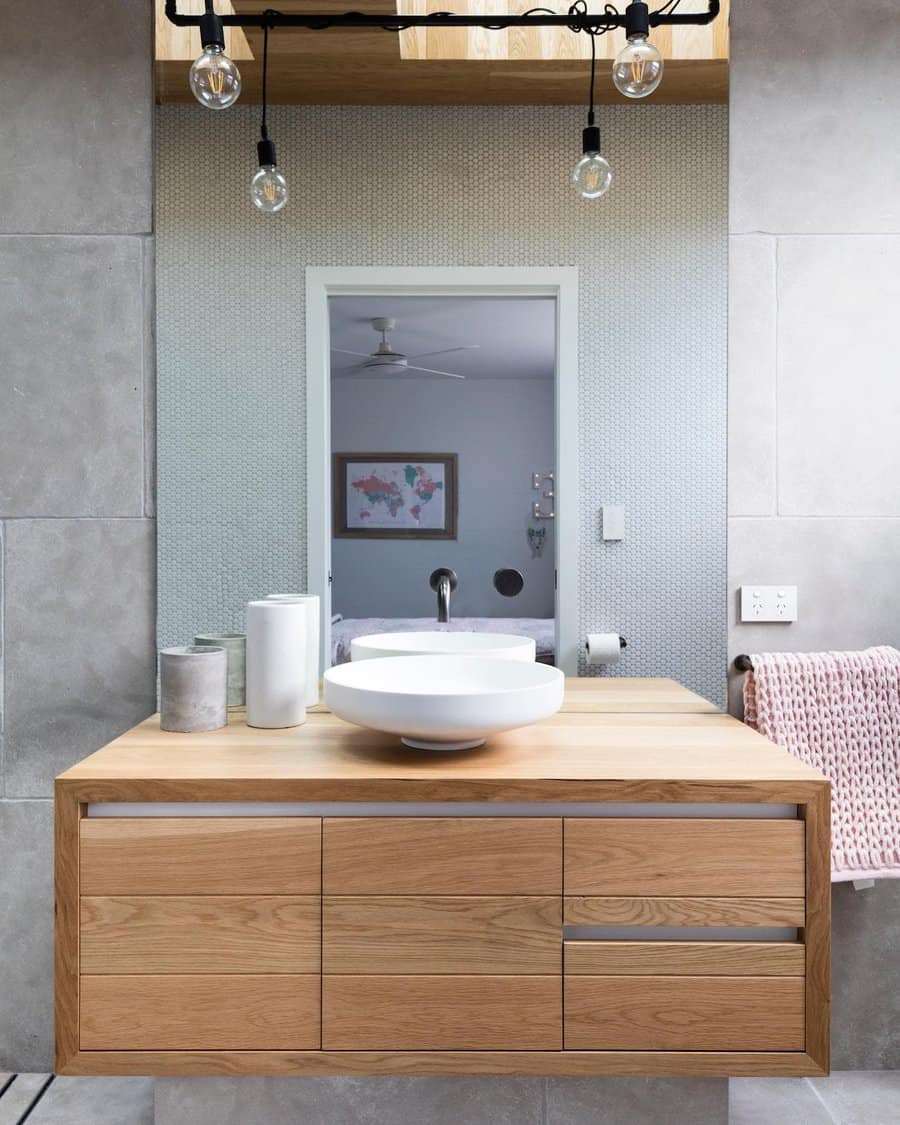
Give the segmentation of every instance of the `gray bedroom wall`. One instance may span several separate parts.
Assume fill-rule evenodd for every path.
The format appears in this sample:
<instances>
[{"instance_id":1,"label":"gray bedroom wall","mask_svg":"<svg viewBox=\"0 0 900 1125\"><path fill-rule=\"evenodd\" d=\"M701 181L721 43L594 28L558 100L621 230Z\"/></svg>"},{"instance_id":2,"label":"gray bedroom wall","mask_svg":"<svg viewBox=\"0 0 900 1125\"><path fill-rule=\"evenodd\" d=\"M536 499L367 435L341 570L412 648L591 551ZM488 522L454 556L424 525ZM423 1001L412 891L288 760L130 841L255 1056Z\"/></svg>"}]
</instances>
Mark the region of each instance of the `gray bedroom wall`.
<instances>
[{"instance_id":1,"label":"gray bedroom wall","mask_svg":"<svg viewBox=\"0 0 900 1125\"><path fill-rule=\"evenodd\" d=\"M618 674L675 676L712 700L724 701L725 635L726 215L727 109L719 106L614 106L601 109L605 148L615 169L614 189L599 205L575 197L569 175L579 153L582 107L275 107L269 124L293 198L277 217L256 213L247 198L259 113L247 105L223 115L165 106L158 116L158 218L160 489L159 639L181 643L198 629L239 628L247 598L305 584L306 536L304 269L307 265L421 266L428 265L578 266L580 281L579 456L579 631L616 630L629 640ZM623 542L602 541L597 510L606 502L625 505L628 530Z\"/></svg>"},{"instance_id":2,"label":"gray bedroom wall","mask_svg":"<svg viewBox=\"0 0 900 1125\"><path fill-rule=\"evenodd\" d=\"M895 0L865 0L851 5L805 0L742 0L731 7L729 459L729 653L900 645L900 493L898 471L900 320L897 315L897 279L900 274L900 147L896 144L900 81L900 8ZM841 1068L900 1067L900 990L884 983L896 979L900 957L900 880L885 880L860 893L845 884L834 887L834 1065ZM789 626L741 625L736 616L738 586L753 583L798 583L800 620ZM739 710L740 677L732 676L732 707ZM878 73L876 87L862 78ZM848 65L848 52L863 65Z\"/></svg>"},{"instance_id":3,"label":"gray bedroom wall","mask_svg":"<svg viewBox=\"0 0 900 1125\"><path fill-rule=\"evenodd\" d=\"M97 0L90 4L43 0L40 6L5 4L0 55L3 112L0 116L0 532L0 572L2 783L0 796L0 1070L48 1071L52 1066L52 785L54 775L152 712L155 704L155 567L153 501L153 344L152 7L144 0Z\"/></svg>"},{"instance_id":4,"label":"gray bedroom wall","mask_svg":"<svg viewBox=\"0 0 900 1125\"><path fill-rule=\"evenodd\" d=\"M554 462L554 384L552 380L487 379L441 380L424 378L411 385L409 379L379 380L340 379L332 381L332 449L336 452L387 451L455 452L459 459L458 537L454 540L333 539L332 550L332 606L345 617L435 617L437 600L427 581L434 568L447 565L456 571L460 582L451 602L454 616L550 617L554 615L554 552L551 526L542 557L533 559L526 539L535 493L531 486L532 472L552 470ZM516 598L503 597L493 589L493 573L501 567L512 567L522 572L526 586Z\"/></svg>"}]
</instances>

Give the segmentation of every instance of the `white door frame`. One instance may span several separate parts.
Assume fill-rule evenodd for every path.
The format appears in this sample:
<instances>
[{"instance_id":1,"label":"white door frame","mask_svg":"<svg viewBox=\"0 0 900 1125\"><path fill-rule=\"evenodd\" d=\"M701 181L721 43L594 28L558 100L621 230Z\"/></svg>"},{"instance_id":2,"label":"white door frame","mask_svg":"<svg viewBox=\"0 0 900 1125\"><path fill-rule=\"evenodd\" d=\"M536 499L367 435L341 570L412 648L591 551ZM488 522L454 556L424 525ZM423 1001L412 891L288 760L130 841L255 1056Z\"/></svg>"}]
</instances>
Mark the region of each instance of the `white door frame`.
<instances>
[{"instance_id":1,"label":"white door frame","mask_svg":"<svg viewBox=\"0 0 900 1125\"><path fill-rule=\"evenodd\" d=\"M331 591L328 579L331 564L332 506L329 297L337 295L427 296L543 296L555 298L557 315L555 471L556 663L568 676L578 673L578 508L577 391L578 369L578 271L576 267L306 267L307 550L308 592L321 596L322 614L323 667L329 667L331 646Z\"/></svg>"}]
</instances>

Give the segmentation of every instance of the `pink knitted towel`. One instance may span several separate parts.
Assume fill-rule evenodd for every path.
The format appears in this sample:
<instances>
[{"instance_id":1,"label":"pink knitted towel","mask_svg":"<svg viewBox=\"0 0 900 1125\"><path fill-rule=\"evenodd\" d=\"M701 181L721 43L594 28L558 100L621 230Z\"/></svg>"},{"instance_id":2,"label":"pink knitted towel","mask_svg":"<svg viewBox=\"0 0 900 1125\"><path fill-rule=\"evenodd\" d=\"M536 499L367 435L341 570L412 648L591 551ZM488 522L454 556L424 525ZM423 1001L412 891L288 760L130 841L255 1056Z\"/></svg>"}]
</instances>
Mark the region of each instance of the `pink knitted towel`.
<instances>
[{"instance_id":1,"label":"pink knitted towel","mask_svg":"<svg viewBox=\"0 0 900 1125\"><path fill-rule=\"evenodd\" d=\"M890 647L876 647L860 652L831 652L807 654L772 653L752 654L753 671L746 674L744 685L745 722L776 743L826 774L832 782L832 882L878 877L900 877L900 652Z\"/></svg>"}]
</instances>

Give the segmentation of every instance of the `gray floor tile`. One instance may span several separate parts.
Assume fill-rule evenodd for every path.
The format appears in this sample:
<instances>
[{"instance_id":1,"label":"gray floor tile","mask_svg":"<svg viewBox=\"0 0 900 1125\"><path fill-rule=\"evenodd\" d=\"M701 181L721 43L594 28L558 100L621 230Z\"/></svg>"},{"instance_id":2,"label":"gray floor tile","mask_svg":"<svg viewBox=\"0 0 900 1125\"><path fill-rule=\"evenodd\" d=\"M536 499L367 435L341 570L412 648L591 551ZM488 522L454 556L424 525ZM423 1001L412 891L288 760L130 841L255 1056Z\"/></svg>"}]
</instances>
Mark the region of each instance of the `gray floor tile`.
<instances>
[{"instance_id":1,"label":"gray floor tile","mask_svg":"<svg viewBox=\"0 0 900 1125\"><path fill-rule=\"evenodd\" d=\"M731 1079L729 1086L729 1110L728 1125L834 1125L833 1118L820 1100L815 1091L805 1079L764 1079L750 1078L746 1079Z\"/></svg>"},{"instance_id":2,"label":"gray floor tile","mask_svg":"<svg viewBox=\"0 0 900 1125\"><path fill-rule=\"evenodd\" d=\"M841 1072L833 1073L829 1078L809 1080L830 1112L837 1125L896 1125L900 1120L900 1071L887 1071Z\"/></svg>"},{"instance_id":3,"label":"gray floor tile","mask_svg":"<svg viewBox=\"0 0 900 1125\"><path fill-rule=\"evenodd\" d=\"M53 1082L28 1119L28 1125L154 1125L153 1078L75 1078L59 1077Z\"/></svg>"}]
</instances>

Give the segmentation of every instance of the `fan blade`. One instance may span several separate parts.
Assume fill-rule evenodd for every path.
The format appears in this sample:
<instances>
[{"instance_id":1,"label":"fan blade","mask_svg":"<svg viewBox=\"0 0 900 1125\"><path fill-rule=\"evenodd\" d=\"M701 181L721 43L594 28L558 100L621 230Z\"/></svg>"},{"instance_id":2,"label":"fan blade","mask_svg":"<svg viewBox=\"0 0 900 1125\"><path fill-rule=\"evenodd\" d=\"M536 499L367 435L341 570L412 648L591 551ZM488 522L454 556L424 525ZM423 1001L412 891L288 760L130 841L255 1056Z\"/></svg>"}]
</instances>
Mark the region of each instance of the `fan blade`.
<instances>
[{"instance_id":1,"label":"fan blade","mask_svg":"<svg viewBox=\"0 0 900 1125\"><path fill-rule=\"evenodd\" d=\"M447 354L455 352L470 350L477 350L481 345L473 344L442 349L408 356L409 360Z\"/></svg>"},{"instance_id":2,"label":"fan blade","mask_svg":"<svg viewBox=\"0 0 900 1125\"><path fill-rule=\"evenodd\" d=\"M406 370L419 372L427 374L463 380L467 377L460 374L421 367L414 365L408 365Z\"/></svg>"},{"instance_id":3,"label":"fan blade","mask_svg":"<svg viewBox=\"0 0 900 1125\"><path fill-rule=\"evenodd\" d=\"M343 349L332 347L332 352L336 352L361 358L367 359L371 358L371 353L360 353Z\"/></svg>"}]
</instances>

